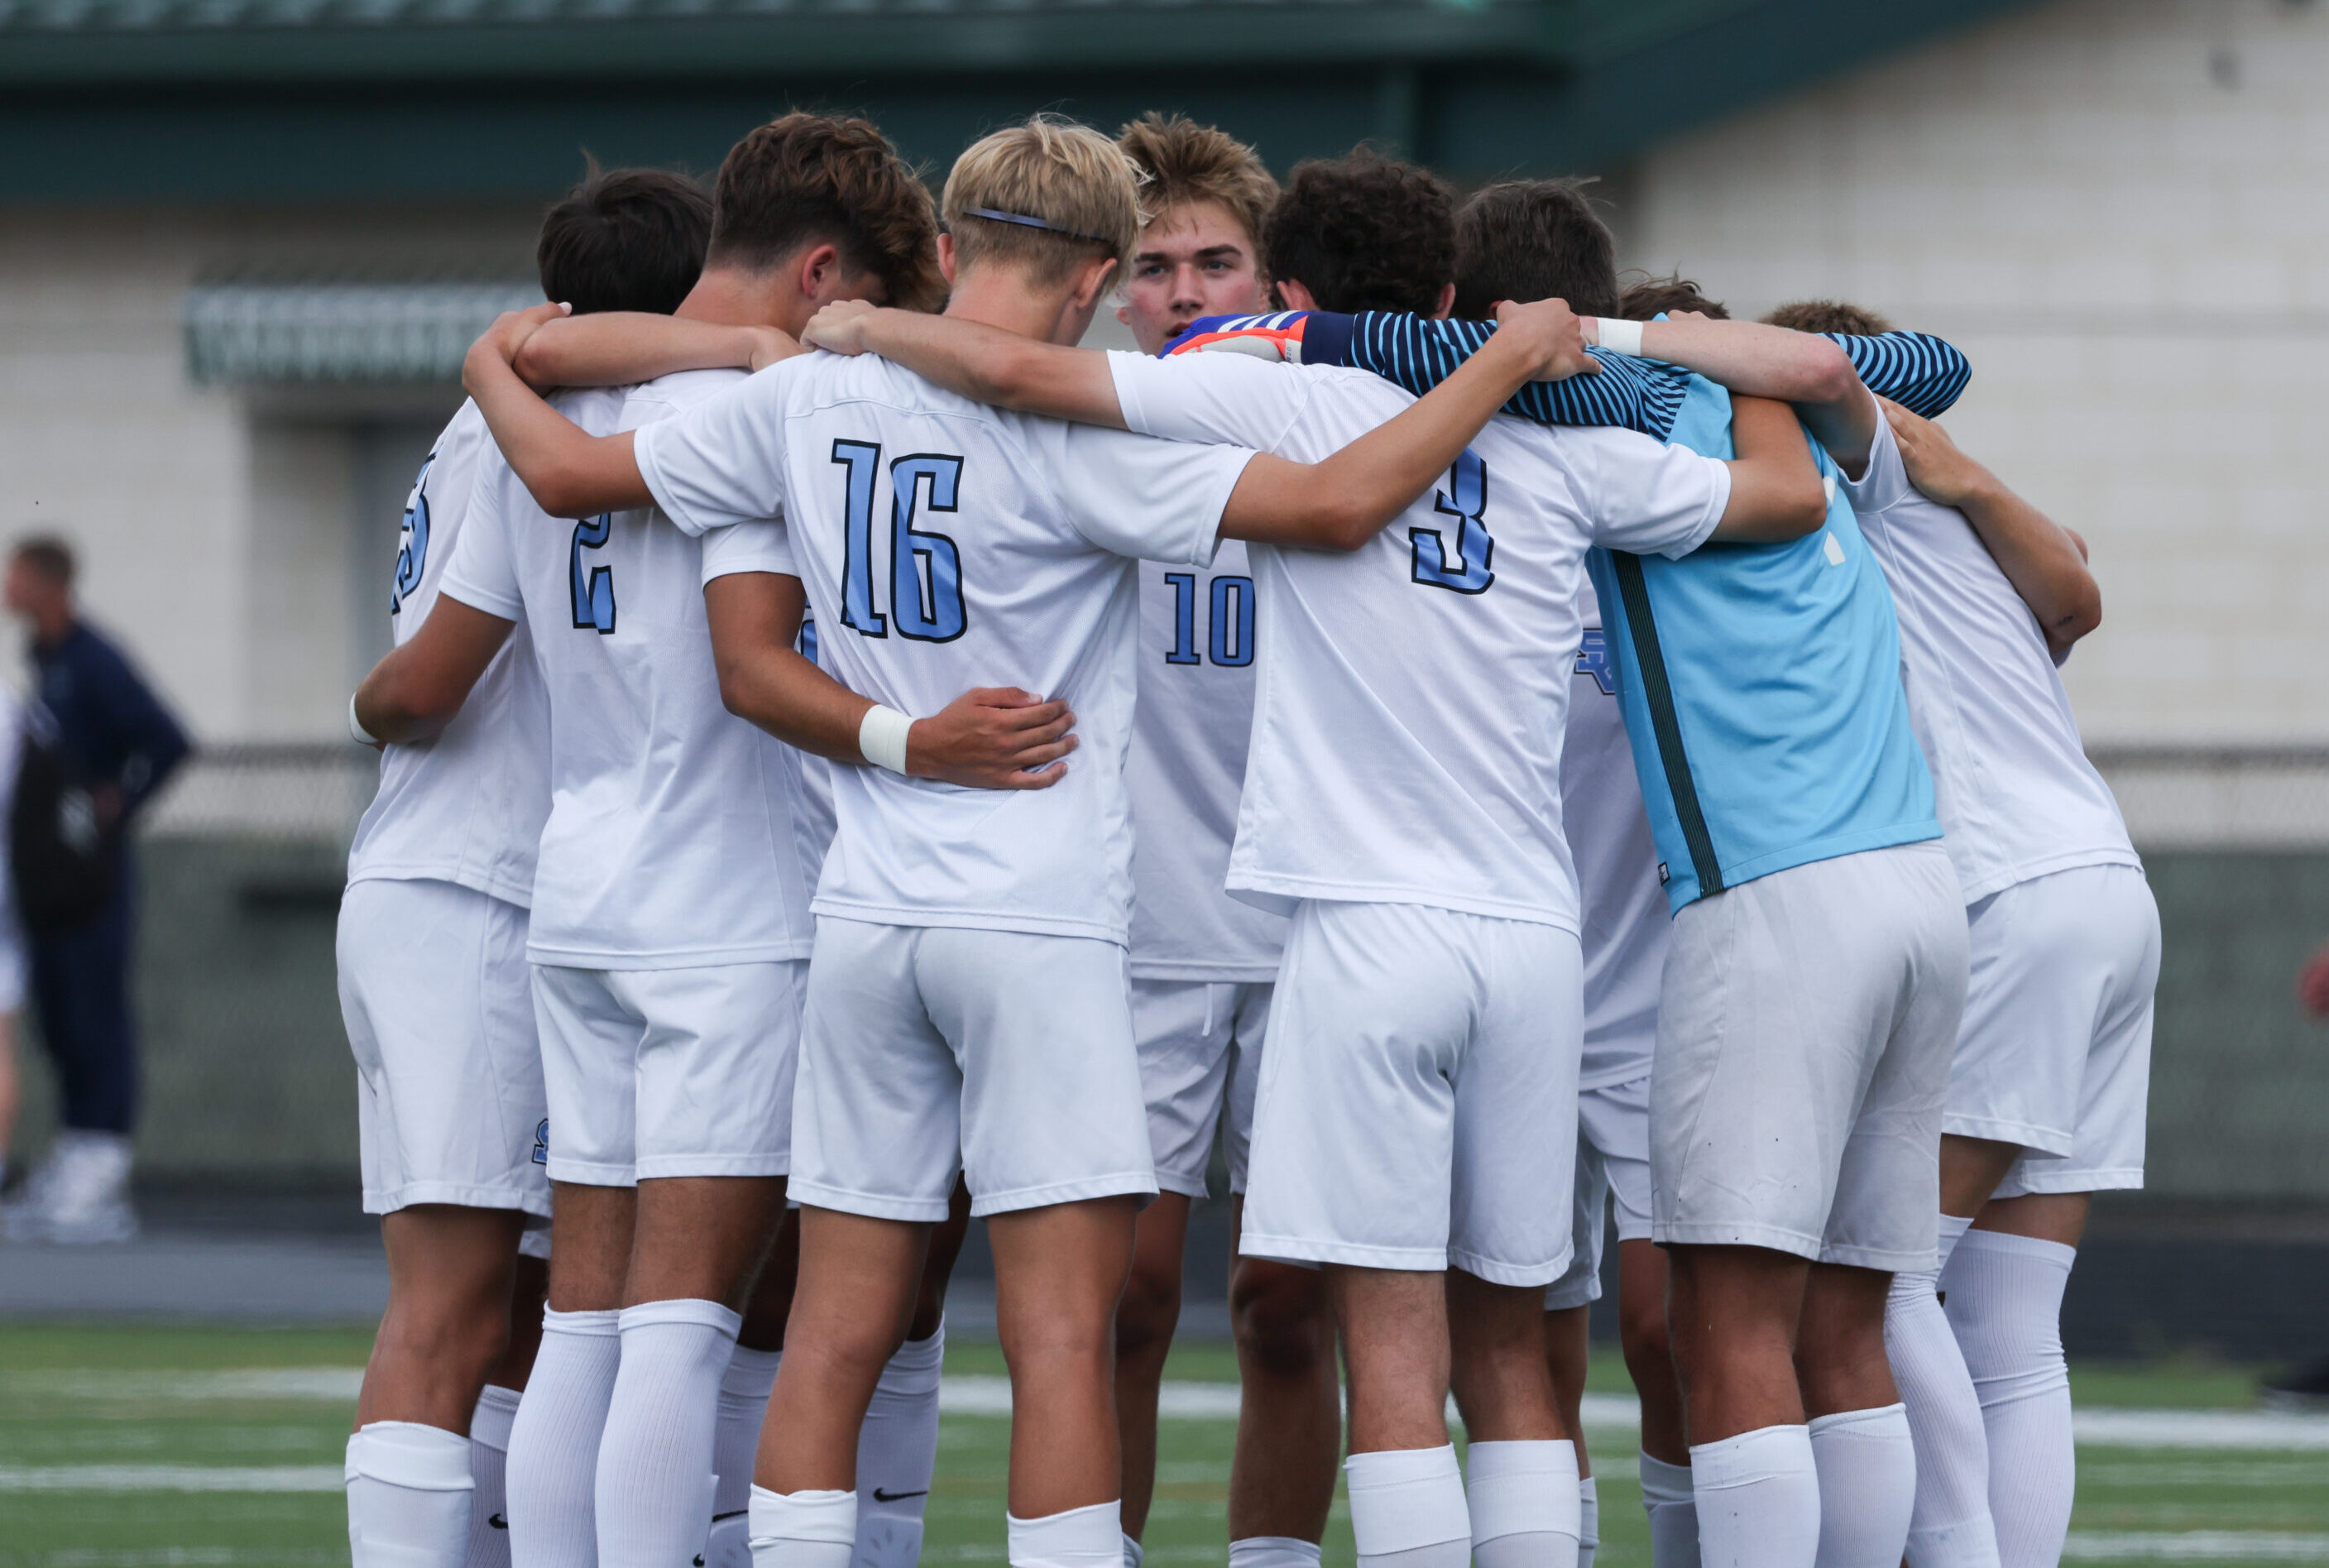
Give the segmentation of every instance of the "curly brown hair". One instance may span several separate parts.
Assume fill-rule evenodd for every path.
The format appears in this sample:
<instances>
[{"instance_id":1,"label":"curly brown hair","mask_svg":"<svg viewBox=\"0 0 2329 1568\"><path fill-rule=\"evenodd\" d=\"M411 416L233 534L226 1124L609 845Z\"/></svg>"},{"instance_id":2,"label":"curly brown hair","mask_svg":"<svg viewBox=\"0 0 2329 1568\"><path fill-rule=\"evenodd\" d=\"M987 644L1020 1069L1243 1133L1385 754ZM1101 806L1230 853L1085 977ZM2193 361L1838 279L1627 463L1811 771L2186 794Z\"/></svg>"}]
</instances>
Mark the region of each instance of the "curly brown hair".
<instances>
[{"instance_id":1,"label":"curly brown hair","mask_svg":"<svg viewBox=\"0 0 2329 1568\"><path fill-rule=\"evenodd\" d=\"M1427 170L1387 158L1363 146L1340 160L1307 160L1295 166L1269 216L1263 239L1265 270L1270 279L1301 283L1323 309L1339 312L1381 310L1434 315L1456 271L1453 197L1447 186Z\"/></svg>"},{"instance_id":2,"label":"curly brown hair","mask_svg":"<svg viewBox=\"0 0 2329 1568\"><path fill-rule=\"evenodd\" d=\"M1678 272L1664 278L1650 278L1627 285L1621 295L1615 314L1618 318L1647 322L1661 315L1693 310L1716 319L1730 319L1730 313L1722 304L1707 298L1694 281L1680 278Z\"/></svg>"},{"instance_id":3,"label":"curly brown hair","mask_svg":"<svg viewBox=\"0 0 2329 1568\"><path fill-rule=\"evenodd\" d=\"M840 250L845 267L879 278L891 305L927 311L940 307L948 292L936 259L937 220L929 190L874 124L861 118L843 118L795 111L753 129L731 148L718 172L707 264L758 270L776 266L811 243L832 243Z\"/></svg>"},{"instance_id":4,"label":"curly brown hair","mask_svg":"<svg viewBox=\"0 0 2329 1568\"><path fill-rule=\"evenodd\" d=\"M1484 187L1465 204L1456 220L1457 292L1453 313L1462 318L1485 319L1497 302L1561 298L1579 315L1611 316L1617 309L1618 293L1614 238L1584 194L1587 182L1574 179L1508 180Z\"/></svg>"},{"instance_id":5,"label":"curly brown hair","mask_svg":"<svg viewBox=\"0 0 2329 1568\"><path fill-rule=\"evenodd\" d=\"M1891 324L1881 315L1859 306L1831 300L1809 300L1788 303L1775 309L1762 318L1765 324L1811 333L1832 333L1851 335L1878 335L1892 330Z\"/></svg>"},{"instance_id":6,"label":"curly brown hair","mask_svg":"<svg viewBox=\"0 0 2329 1568\"><path fill-rule=\"evenodd\" d=\"M1258 248L1279 187L1254 150L1217 128L1199 125L1188 118L1151 111L1120 128L1117 144L1149 178L1141 194L1145 206L1156 217L1175 207L1208 202L1222 206L1241 226Z\"/></svg>"}]
</instances>

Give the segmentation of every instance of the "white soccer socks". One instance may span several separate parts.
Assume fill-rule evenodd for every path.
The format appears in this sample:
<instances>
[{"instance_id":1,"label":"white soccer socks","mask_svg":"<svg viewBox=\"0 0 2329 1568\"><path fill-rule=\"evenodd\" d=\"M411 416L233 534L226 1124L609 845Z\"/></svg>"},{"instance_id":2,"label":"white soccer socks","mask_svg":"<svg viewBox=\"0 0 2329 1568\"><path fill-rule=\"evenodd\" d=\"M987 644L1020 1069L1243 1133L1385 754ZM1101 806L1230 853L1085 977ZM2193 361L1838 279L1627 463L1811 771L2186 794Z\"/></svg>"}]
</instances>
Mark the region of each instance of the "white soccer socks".
<instances>
[{"instance_id":1,"label":"white soccer socks","mask_svg":"<svg viewBox=\"0 0 2329 1568\"><path fill-rule=\"evenodd\" d=\"M1700 1568L1697 1509L1691 1466L1670 1464L1642 1452L1638 1459L1641 1491L1650 1531L1652 1568Z\"/></svg>"},{"instance_id":2,"label":"white soccer socks","mask_svg":"<svg viewBox=\"0 0 2329 1568\"><path fill-rule=\"evenodd\" d=\"M1322 1557L1322 1545L1297 1538L1269 1536L1250 1536L1231 1541L1227 1568L1319 1568Z\"/></svg>"},{"instance_id":3,"label":"white soccer socks","mask_svg":"<svg viewBox=\"0 0 2329 1568\"><path fill-rule=\"evenodd\" d=\"M1954 1332L1937 1294L1938 1270L1894 1274L1888 1296L1884 1328L1888 1357L1907 1411L1917 1464L1916 1493L1906 1556L1912 1568L1999 1568L1996 1542L1989 1514L1989 1459L1980 1405ZM1971 1219L1942 1214L1939 1217L1939 1265L1945 1268Z\"/></svg>"},{"instance_id":4,"label":"white soccer socks","mask_svg":"<svg viewBox=\"0 0 2329 1568\"><path fill-rule=\"evenodd\" d=\"M599 1450L596 1488L599 1568L665 1568L688 1563L706 1548L713 1498L713 1450L721 1381L731 1360L741 1316L715 1301L684 1299L641 1303L620 1313L620 1363Z\"/></svg>"},{"instance_id":5,"label":"white soccer socks","mask_svg":"<svg viewBox=\"0 0 2329 1568\"><path fill-rule=\"evenodd\" d=\"M512 1427L522 1396L517 1390L489 1384L482 1392L471 1417L469 1458L474 1487L466 1561L467 1568L508 1568L510 1562L509 1532L506 1516L505 1464Z\"/></svg>"},{"instance_id":6,"label":"white soccer socks","mask_svg":"<svg viewBox=\"0 0 2329 1568\"><path fill-rule=\"evenodd\" d=\"M721 1379L713 1445L714 1493L709 1538L705 1556L706 1568L750 1568L749 1511L758 1440L773 1381L781 1360L781 1352L756 1350L737 1346Z\"/></svg>"},{"instance_id":7,"label":"white soccer socks","mask_svg":"<svg viewBox=\"0 0 2329 1568\"><path fill-rule=\"evenodd\" d=\"M515 1568L570 1568L596 1563L595 1486L599 1449L620 1360L619 1314L613 1310L565 1312L545 1309L542 1344L511 1431L505 1476L512 1562Z\"/></svg>"},{"instance_id":8,"label":"white soccer socks","mask_svg":"<svg viewBox=\"0 0 2329 1568\"><path fill-rule=\"evenodd\" d=\"M857 1454L858 1536L853 1568L913 1568L919 1556L924 1531L924 1514L933 1478L938 1437L938 1400L945 1346L943 1321L929 1339L904 1342L885 1365L861 1429Z\"/></svg>"},{"instance_id":9,"label":"white soccer socks","mask_svg":"<svg viewBox=\"0 0 2329 1568\"><path fill-rule=\"evenodd\" d=\"M1359 1568L1466 1568L1471 1553L1472 1525L1455 1450L1451 1444L1431 1449L1383 1450L1350 1454L1344 1464Z\"/></svg>"},{"instance_id":10,"label":"white soccer socks","mask_svg":"<svg viewBox=\"0 0 2329 1568\"><path fill-rule=\"evenodd\" d=\"M1030 1519L1007 1515L1007 1559L1010 1568L1117 1568L1122 1560L1121 1498Z\"/></svg>"},{"instance_id":11,"label":"white soccer socks","mask_svg":"<svg viewBox=\"0 0 2329 1568\"><path fill-rule=\"evenodd\" d=\"M1570 1440L1474 1441L1468 1447L1465 1493L1474 1558L1478 1568L1545 1568L1551 1563L1565 1566L1576 1560L1580 1530L1581 1492L1574 1446Z\"/></svg>"},{"instance_id":12,"label":"white soccer socks","mask_svg":"<svg viewBox=\"0 0 2329 1568\"><path fill-rule=\"evenodd\" d=\"M2058 1243L1993 1232L1973 1231L1964 1236L1942 1277L1947 1313L1979 1401L1989 1454L1989 1505L2003 1568L2051 1568L2063 1550L2076 1484L2070 1397L2060 1333L2060 1306L2076 1250Z\"/></svg>"},{"instance_id":13,"label":"white soccer socks","mask_svg":"<svg viewBox=\"0 0 2329 1568\"><path fill-rule=\"evenodd\" d=\"M1819 1487L1820 1516L1817 1568L1899 1568L1909 1535L1917 1483L1916 1454L1904 1405L1897 1404L1814 1417L1807 1425Z\"/></svg>"},{"instance_id":14,"label":"white soccer socks","mask_svg":"<svg viewBox=\"0 0 2329 1568\"><path fill-rule=\"evenodd\" d=\"M1579 1525L1577 1556L1578 1568L1591 1568L1599 1544L1598 1491L1594 1477L1585 1476L1579 1480Z\"/></svg>"},{"instance_id":15,"label":"white soccer socks","mask_svg":"<svg viewBox=\"0 0 2329 1568\"><path fill-rule=\"evenodd\" d=\"M750 1543L753 1568L847 1568L856 1543L858 1500L853 1491L814 1490L782 1495L755 1485L750 1492Z\"/></svg>"},{"instance_id":16,"label":"white soccer socks","mask_svg":"<svg viewBox=\"0 0 2329 1568\"><path fill-rule=\"evenodd\" d=\"M468 1440L438 1428L410 1422L383 1422L366 1425L348 1439L344 1469L352 1557L354 1568L461 1568L467 1549L473 1488Z\"/></svg>"},{"instance_id":17,"label":"white soccer socks","mask_svg":"<svg viewBox=\"0 0 2329 1568\"><path fill-rule=\"evenodd\" d=\"M1812 1568L1818 1556L1822 1498L1809 1433L1805 1425L1774 1425L1691 1448L1691 1471L1697 1507L1699 1545L1703 1568Z\"/></svg>"},{"instance_id":18,"label":"white soccer socks","mask_svg":"<svg viewBox=\"0 0 2329 1568\"><path fill-rule=\"evenodd\" d=\"M1124 1568L1143 1568L1145 1548L1142 1543L1127 1534L1122 1534L1122 1556Z\"/></svg>"}]
</instances>

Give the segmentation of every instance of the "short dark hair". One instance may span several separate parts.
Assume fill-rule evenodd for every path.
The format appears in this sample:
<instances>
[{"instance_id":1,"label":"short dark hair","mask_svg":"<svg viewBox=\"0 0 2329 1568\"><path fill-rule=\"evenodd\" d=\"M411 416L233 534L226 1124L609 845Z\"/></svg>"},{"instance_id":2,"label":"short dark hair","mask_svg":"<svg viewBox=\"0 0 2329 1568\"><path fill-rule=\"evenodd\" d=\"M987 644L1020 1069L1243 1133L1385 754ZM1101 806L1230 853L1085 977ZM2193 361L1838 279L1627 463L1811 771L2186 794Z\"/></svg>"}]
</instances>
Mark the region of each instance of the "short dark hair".
<instances>
[{"instance_id":1,"label":"short dark hair","mask_svg":"<svg viewBox=\"0 0 2329 1568\"><path fill-rule=\"evenodd\" d=\"M1465 204L1456 220L1457 253L1455 315L1466 318L1486 319L1496 302L1561 298L1577 315L1616 315L1618 293L1614 237L1584 194L1586 182L1576 179L1509 180L1484 187Z\"/></svg>"},{"instance_id":2,"label":"short dark hair","mask_svg":"<svg viewBox=\"0 0 2329 1568\"><path fill-rule=\"evenodd\" d=\"M778 265L813 242L833 243L848 267L880 279L891 306L927 310L938 308L948 292L936 259L937 216L929 191L879 129L869 120L794 111L757 128L732 146L717 174L708 264L760 270Z\"/></svg>"},{"instance_id":3,"label":"short dark hair","mask_svg":"<svg viewBox=\"0 0 2329 1568\"><path fill-rule=\"evenodd\" d=\"M1810 333L1832 333L1851 335L1878 335L1892 330L1890 321L1872 310L1852 304L1830 300L1806 300L1783 305L1761 318L1767 324Z\"/></svg>"},{"instance_id":4,"label":"short dark hair","mask_svg":"<svg viewBox=\"0 0 2329 1568\"><path fill-rule=\"evenodd\" d=\"M1343 159L1297 163L1270 213L1263 241L1265 269L1270 279L1302 283L1322 309L1341 312L1375 309L1433 315L1455 271L1453 200L1447 186L1426 169L1389 159L1363 146Z\"/></svg>"},{"instance_id":5,"label":"short dark hair","mask_svg":"<svg viewBox=\"0 0 2329 1568\"><path fill-rule=\"evenodd\" d=\"M35 534L19 538L13 546L12 556L62 589L71 589L77 572L76 557L71 548L61 537L47 534Z\"/></svg>"},{"instance_id":6,"label":"short dark hair","mask_svg":"<svg viewBox=\"0 0 2329 1568\"><path fill-rule=\"evenodd\" d=\"M712 200L699 182L682 175L656 169L593 169L545 214L536 247L537 269L546 299L571 304L576 315L612 310L670 314L693 288L702 268L711 227Z\"/></svg>"},{"instance_id":7,"label":"short dark hair","mask_svg":"<svg viewBox=\"0 0 2329 1568\"><path fill-rule=\"evenodd\" d=\"M1619 318L1648 322L1662 314L1694 311L1716 319L1730 319L1730 313L1722 304L1707 298L1694 281L1682 279L1678 273L1664 278L1648 279L1626 286L1614 314Z\"/></svg>"}]
</instances>

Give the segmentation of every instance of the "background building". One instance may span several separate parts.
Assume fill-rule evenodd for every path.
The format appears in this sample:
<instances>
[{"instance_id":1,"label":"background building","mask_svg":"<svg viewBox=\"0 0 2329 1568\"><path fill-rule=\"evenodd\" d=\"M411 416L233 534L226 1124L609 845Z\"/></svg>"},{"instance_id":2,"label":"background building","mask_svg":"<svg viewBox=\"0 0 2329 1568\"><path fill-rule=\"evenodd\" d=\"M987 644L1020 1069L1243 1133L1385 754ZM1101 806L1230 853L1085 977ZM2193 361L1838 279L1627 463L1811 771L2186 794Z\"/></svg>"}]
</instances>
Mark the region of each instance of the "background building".
<instances>
[{"instance_id":1,"label":"background building","mask_svg":"<svg viewBox=\"0 0 2329 1568\"><path fill-rule=\"evenodd\" d=\"M792 105L865 110L934 175L979 130L1050 106L1108 127L1148 107L1182 109L1254 141L1277 168L1371 137L1471 183L1508 172L1600 174L1630 265L1693 276L1742 315L1806 294L1845 297L1955 339L1977 366L1952 430L2092 545L2107 614L2066 675L2149 858L2169 925L2145 1234L2291 1233L2289 1215L2329 1213L2329 1044L2296 1017L2289 976L2329 914L2329 449L2315 439L2329 305L2329 8L2305 0L1900 0L1877 6L1824 0L706 0L681 10L627 1L0 0L0 526L62 530L84 547L90 599L212 747L332 741L350 685L385 644L387 581L405 487L453 403L459 351L495 309L530 301L534 222L589 156L709 170L749 127ZM353 1097L329 981L336 832L363 792L361 772L250 750L216 753L159 817L146 996L156 1078L149 1169L345 1175L353 1162Z\"/></svg>"}]
</instances>

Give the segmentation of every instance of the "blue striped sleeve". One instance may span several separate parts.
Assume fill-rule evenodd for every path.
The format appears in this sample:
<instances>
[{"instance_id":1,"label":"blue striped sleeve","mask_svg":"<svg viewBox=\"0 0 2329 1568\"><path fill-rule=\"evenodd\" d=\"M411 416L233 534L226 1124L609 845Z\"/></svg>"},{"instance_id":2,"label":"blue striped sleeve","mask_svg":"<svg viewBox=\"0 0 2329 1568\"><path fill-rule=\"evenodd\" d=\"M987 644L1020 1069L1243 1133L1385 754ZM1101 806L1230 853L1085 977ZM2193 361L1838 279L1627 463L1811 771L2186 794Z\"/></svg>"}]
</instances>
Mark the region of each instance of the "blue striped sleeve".
<instances>
[{"instance_id":1,"label":"blue striped sleeve","mask_svg":"<svg viewBox=\"0 0 2329 1568\"><path fill-rule=\"evenodd\" d=\"M1969 382L1972 368L1965 354L1945 340L1924 333L1895 331L1875 335L1827 335L1843 348L1869 389L1927 418L1937 417L1955 404Z\"/></svg>"},{"instance_id":2,"label":"blue striped sleeve","mask_svg":"<svg viewBox=\"0 0 2329 1568\"><path fill-rule=\"evenodd\" d=\"M1686 373L1664 363L1611 354L1589 347L1586 352L1600 364L1600 373L1527 384L1504 405L1504 411L1542 425L1614 426L1635 430L1664 441L1670 432L1686 390ZM1482 346L1495 329L1493 322L1430 320L1410 315L1372 312L1357 315L1342 363L1371 371L1419 396L1430 391Z\"/></svg>"}]
</instances>

